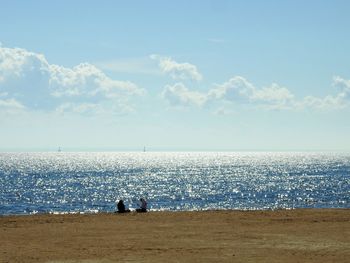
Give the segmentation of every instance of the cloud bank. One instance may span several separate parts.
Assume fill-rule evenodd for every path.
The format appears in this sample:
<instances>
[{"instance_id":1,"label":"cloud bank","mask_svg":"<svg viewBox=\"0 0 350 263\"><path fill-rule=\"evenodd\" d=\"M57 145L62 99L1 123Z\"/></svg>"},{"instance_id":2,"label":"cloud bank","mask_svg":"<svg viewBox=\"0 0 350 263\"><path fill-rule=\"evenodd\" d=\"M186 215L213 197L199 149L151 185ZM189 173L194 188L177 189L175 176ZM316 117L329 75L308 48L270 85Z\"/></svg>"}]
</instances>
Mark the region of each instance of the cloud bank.
<instances>
[{"instance_id":1,"label":"cloud bank","mask_svg":"<svg viewBox=\"0 0 350 263\"><path fill-rule=\"evenodd\" d=\"M125 114L135 111L132 100L145 94L145 90L130 81L123 81L110 78L99 68L89 63L82 63L73 67L67 67L49 63L44 55L32 52L19 48L7 48L0 45L0 111L12 112L28 110L53 111L61 113L66 112L72 112L80 114L102 113ZM166 84L161 93L161 97L173 107L216 107L217 114L229 114L236 105L247 105L251 107L260 108L271 110L338 109L349 107L350 97L350 81L339 76L335 76L332 84L335 94L322 97L316 97L311 95L299 98L291 92L288 88L276 83L263 87L258 87L242 76L235 76L220 84L213 85L205 91L193 89L188 85L193 85L193 81L200 82L203 78L195 65L188 63L179 63L170 58L157 55L150 55L151 60L156 60L161 71L178 81L172 84Z\"/></svg>"},{"instance_id":2,"label":"cloud bank","mask_svg":"<svg viewBox=\"0 0 350 263\"><path fill-rule=\"evenodd\" d=\"M338 76L333 78L333 85L339 90L337 94L320 97L308 96L298 99L289 89L273 82L269 87L256 88L253 84L243 77L239 76L235 76L222 84L214 87L205 92L192 91L182 83L178 83L173 86L167 85L164 89L163 93L163 98L167 100L171 105L180 106L194 106L201 107L215 103L221 105L229 103L232 105L243 104L273 110L291 110L314 109L339 109L349 106L350 90L350 80L346 80ZM221 108L215 112L223 112L222 106Z\"/></svg>"},{"instance_id":3,"label":"cloud bank","mask_svg":"<svg viewBox=\"0 0 350 263\"><path fill-rule=\"evenodd\" d=\"M81 111L94 108L102 108L103 105L113 104L122 107L132 97L144 94L144 90L140 88L135 84L129 81L123 81L111 79L99 69L93 65L88 63L83 63L71 68L53 64L49 64L44 55L32 52L19 48L6 48L0 46L0 95L0 108L11 108L35 110L44 110L71 109L71 107L63 107L64 104L77 105Z\"/></svg>"}]
</instances>

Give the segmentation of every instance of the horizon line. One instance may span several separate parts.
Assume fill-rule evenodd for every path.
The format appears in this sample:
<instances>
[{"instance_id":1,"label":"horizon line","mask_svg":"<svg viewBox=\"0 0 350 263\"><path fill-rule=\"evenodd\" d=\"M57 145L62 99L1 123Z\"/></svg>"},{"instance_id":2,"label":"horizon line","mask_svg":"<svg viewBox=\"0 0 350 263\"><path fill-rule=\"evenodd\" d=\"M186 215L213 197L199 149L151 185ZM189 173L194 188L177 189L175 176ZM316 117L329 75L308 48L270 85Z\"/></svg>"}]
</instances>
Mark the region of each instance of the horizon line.
<instances>
[{"instance_id":1,"label":"horizon line","mask_svg":"<svg viewBox=\"0 0 350 263\"><path fill-rule=\"evenodd\" d=\"M269 148L245 149L236 149L214 148L178 148L168 147L170 148L162 147L146 148L146 152L350 152L350 149L305 149L300 148L290 149L275 149ZM144 147L136 148L137 147L123 148L91 147L92 148L80 147L68 147L66 148L61 146L54 149L51 147L36 147L14 148L6 148L0 149L0 153L13 152L70 152L144 152Z\"/></svg>"}]
</instances>

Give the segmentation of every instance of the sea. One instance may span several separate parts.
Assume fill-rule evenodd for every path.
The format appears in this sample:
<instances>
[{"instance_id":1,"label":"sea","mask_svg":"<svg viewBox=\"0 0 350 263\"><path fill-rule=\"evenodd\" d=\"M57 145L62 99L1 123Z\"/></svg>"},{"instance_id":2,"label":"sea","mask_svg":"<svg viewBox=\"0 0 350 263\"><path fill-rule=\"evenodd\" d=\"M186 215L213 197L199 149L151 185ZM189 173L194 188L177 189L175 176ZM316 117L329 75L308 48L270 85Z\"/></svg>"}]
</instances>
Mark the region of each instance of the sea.
<instances>
[{"instance_id":1,"label":"sea","mask_svg":"<svg viewBox=\"0 0 350 263\"><path fill-rule=\"evenodd\" d=\"M35 153L0 153L0 215L25 215L41 213L50 213L55 214L112 212L116 211L116 201L120 199L132 210L137 208L139 198L146 198L150 210L159 211L226 210L253 210L311 208L350 208L350 153L312 152L37 152Z\"/></svg>"}]
</instances>

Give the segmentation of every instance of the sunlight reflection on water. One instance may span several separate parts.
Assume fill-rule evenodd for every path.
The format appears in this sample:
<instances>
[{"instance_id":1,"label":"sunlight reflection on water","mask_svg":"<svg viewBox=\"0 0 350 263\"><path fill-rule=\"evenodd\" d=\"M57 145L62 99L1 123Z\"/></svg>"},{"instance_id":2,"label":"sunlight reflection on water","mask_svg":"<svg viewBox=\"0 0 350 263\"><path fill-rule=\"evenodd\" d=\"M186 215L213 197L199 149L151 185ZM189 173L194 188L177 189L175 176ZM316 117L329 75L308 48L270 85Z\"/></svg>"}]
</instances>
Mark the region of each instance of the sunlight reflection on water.
<instances>
[{"instance_id":1,"label":"sunlight reflection on water","mask_svg":"<svg viewBox=\"0 0 350 263\"><path fill-rule=\"evenodd\" d=\"M146 197L152 210L252 209L267 209L309 207L336 207L349 208L350 194L350 154L320 153L294 153L230 152L215 153L211 152L140 152L110 153L106 152L96 153L55 153L0 153L0 214L20 214L50 212L84 212L115 211L115 200L122 198L130 208L135 208L139 197Z\"/></svg>"}]
</instances>

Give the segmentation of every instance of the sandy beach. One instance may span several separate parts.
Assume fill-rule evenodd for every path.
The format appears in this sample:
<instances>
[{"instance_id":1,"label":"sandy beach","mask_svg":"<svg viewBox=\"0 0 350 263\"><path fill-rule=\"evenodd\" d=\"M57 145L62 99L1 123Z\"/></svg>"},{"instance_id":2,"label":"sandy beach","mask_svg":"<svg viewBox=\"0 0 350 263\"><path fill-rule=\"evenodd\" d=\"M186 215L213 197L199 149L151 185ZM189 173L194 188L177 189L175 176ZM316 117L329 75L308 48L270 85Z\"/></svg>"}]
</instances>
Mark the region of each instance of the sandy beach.
<instances>
[{"instance_id":1,"label":"sandy beach","mask_svg":"<svg viewBox=\"0 0 350 263\"><path fill-rule=\"evenodd\" d=\"M217 211L195 212L159 212L119 214L105 213L90 215L53 215L7 216L0 217L0 235L1 239L0 254L0 262L82 262L86 263L101 262L256 262L349 262L350 254L350 209L301 209L295 210L261 211Z\"/></svg>"}]
</instances>

